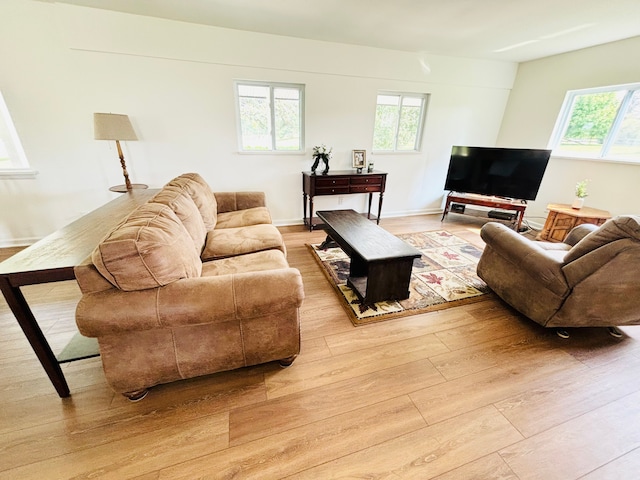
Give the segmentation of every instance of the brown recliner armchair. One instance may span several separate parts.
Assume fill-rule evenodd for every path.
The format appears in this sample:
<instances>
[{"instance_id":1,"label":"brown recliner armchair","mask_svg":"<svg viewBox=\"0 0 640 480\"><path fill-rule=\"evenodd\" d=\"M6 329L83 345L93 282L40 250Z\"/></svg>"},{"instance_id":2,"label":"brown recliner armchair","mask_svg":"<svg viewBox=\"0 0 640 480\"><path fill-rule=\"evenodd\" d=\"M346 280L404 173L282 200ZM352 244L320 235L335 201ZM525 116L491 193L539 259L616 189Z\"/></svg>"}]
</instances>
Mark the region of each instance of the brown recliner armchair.
<instances>
[{"instance_id":1,"label":"brown recliner armchair","mask_svg":"<svg viewBox=\"0 0 640 480\"><path fill-rule=\"evenodd\" d=\"M480 233L486 245L477 267L477 273L500 298L526 316L545 327L559 327L558 334L563 337L569 336L563 328L570 327L599 326L608 327L611 334L617 337L622 333L615 326L640 324L640 216L624 215L609 220L600 227L593 225L580 225L572 230L563 243L538 242L529 240L503 225L493 222L485 224Z\"/></svg>"}]
</instances>

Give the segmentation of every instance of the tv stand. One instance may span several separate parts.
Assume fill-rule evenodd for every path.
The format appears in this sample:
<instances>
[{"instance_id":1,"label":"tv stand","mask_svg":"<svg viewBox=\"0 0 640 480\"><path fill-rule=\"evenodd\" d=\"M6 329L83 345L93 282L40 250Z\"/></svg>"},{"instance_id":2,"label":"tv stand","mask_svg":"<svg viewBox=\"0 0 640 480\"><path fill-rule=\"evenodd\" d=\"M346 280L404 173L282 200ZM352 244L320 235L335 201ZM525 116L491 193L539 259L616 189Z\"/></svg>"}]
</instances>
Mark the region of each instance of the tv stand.
<instances>
[{"instance_id":1,"label":"tv stand","mask_svg":"<svg viewBox=\"0 0 640 480\"><path fill-rule=\"evenodd\" d=\"M448 193L441 221L443 221L447 215L451 210L451 203L463 205L475 205L503 210L502 211L492 212L486 214L490 218L509 221L509 216L514 216L513 221L516 231L519 231L521 226L527 204L525 200L511 199L468 193L453 192ZM464 206L460 211L452 210L456 213L464 214ZM516 212L510 215L510 211Z\"/></svg>"}]
</instances>

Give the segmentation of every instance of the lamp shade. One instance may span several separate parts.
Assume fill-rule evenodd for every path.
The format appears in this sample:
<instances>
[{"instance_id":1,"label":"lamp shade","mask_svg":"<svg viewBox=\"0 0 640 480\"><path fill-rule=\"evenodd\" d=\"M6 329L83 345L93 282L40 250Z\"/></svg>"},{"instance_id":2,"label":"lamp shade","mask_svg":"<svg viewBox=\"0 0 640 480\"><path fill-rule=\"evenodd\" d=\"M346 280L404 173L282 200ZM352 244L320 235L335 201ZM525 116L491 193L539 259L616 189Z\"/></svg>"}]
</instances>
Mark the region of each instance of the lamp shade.
<instances>
[{"instance_id":1,"label":"lamp shade","mask_svg":"<svg viewBox=\"0 0 640 480\"><path fill-rule=\"evenodd\" d=\"M135 132L127 115L122 114L100 113L94 113L94 136L96 140L125 140L129 141L134 140L138 140Z\"/></svg>"}]
</instances>

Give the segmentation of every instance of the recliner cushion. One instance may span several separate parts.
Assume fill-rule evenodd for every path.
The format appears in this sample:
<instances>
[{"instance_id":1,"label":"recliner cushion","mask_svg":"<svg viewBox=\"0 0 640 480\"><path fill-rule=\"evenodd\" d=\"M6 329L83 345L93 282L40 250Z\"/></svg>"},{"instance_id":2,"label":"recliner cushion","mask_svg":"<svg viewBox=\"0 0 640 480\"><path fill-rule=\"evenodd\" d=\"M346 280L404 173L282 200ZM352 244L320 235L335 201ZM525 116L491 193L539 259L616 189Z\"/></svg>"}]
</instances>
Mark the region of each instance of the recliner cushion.
<instances>
[{"instance_id":1,"label":"recliner cushion","mask_svg":"<svg viewBox=\"0 0 640 480\"><path fill-rule=\"evenodd\" d=\"M136 209L104 238L92 253L92 261L100 273L115 287L125 291L133 291L163 286L183 278L200 277L202 270L202 263L193 245L192 240L184 226L170 207L157 203L148 203Z\"/></svg>"}]
</instances>

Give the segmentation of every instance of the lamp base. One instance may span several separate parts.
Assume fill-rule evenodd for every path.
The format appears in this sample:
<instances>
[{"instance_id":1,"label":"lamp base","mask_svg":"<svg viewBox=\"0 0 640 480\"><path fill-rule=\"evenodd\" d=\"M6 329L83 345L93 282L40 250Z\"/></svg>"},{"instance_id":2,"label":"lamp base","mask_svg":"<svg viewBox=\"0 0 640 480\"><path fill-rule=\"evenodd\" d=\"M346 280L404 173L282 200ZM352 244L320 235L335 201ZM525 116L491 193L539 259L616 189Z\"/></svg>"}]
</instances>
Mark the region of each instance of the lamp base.
<instances>
[{"instance_id":1,"label":"lamp base","mask_svg":"<svg viewBox=\"0 0 640 480\"><path fill-rule=\"evenodd\" d=\"M110 191L120 193L127 193L128 191L126 185L119 185L108 188ZM131 184L131 188L134 189L147 189L149 185L141 184Z\"/></svg>"}]
</instances>

